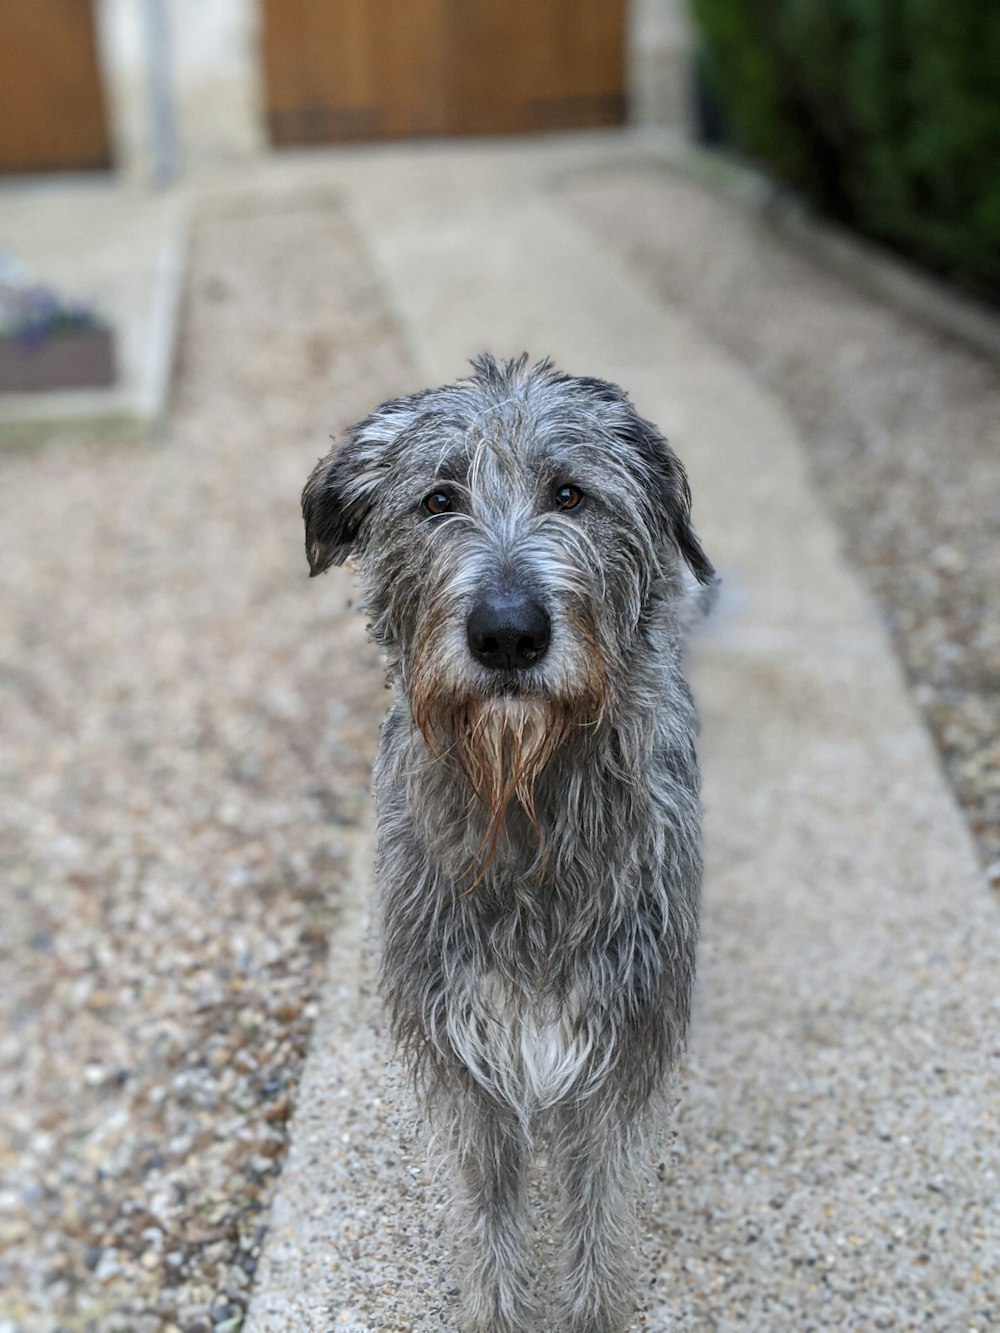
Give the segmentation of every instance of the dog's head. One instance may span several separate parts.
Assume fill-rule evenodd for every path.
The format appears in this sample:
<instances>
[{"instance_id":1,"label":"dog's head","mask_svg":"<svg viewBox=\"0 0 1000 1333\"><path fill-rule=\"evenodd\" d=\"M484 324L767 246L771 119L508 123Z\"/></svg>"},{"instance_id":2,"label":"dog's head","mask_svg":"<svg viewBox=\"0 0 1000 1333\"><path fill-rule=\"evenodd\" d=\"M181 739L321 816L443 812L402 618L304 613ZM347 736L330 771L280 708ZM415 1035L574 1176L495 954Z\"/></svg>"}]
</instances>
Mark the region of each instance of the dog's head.
<instances>
[{"instance_id":1,"label":"dog's head","mask_svg":"<svg viewBox=\"0 0 1000 1333\"><path fill-rule=\"evenodd\" d=\"M531 816L534 779L572 728L596 724L615 704L616 693L656 609L680 593L682 562L705 585L715 574L690 524L690 491L682 466L656 428L637 414L621 389L603 381L560 374L546 361L529 369L526 357L502 364L482 356L468 380L387 403L351 430L346 442L318 463L303 492L307 555L314 575L354 555L367 585L373 636L389 651L419 727L435 754L456 759L497 820L515 795Z\"/></svg>"}]
</instances>

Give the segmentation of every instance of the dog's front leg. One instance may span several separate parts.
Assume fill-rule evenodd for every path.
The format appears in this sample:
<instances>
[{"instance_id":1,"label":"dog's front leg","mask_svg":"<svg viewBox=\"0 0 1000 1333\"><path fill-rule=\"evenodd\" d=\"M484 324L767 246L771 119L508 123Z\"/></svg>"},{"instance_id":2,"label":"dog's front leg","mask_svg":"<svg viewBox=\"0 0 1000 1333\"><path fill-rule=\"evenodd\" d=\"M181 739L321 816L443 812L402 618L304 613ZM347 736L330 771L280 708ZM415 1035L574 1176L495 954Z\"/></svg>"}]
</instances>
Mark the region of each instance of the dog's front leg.
<instances>
[{"instance_id":1,"label":"dog's front leg","mask_svg":"<svg viewBox=\"0 0 1000 1333\"><path fill-rule=\"evenodd\" d=\"M561 1285L566 1333L619 1333L628 1326L631 1309L631 1254L634 1237L636 1134L618 1107L603 1106L599 1093L590 1099L565 1105L558 1113L554 1148L563 1187Z\"/></svg>"},{"instance_id":2,"label":"dog's front leg","mask_svg":"<svg viewBox=\"0 0 1000 1333\"><path fill-rule=\"evenodd\" d=\"M530 1292L529 1267L526 1256L523 1205L524 1176L529 1147L523 1129L509 1110L484 1096L477 1090L468 1089L457 1095L454 1118L458 1192L464 1205L456 1219L464 1252L464 1281L465 1327L471 1333L518 1333L538 1327Z\"/></svg>"}]
</instances>

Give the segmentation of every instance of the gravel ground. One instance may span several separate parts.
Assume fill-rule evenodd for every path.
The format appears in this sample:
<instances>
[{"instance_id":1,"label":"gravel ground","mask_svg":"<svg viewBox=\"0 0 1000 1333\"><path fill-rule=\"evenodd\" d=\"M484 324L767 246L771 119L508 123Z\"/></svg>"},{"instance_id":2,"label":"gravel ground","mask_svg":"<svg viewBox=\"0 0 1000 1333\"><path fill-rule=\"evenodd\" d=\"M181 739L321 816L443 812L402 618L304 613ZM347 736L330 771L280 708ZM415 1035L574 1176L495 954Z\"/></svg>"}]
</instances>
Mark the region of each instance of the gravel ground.
<instances>
[{"instance_id":1,"label":"gravel ground","mask_svg":"<svg viewBox=\"0 0 1000 1333\"><path fill-rule=\"evenodd\" d=\"M251 200L200 223L195 236L177 403L167 439L155 450L53 440L45 450L0 458L0 716L0 864L7 889L0 947L0 1333L235 1333L243 1317L339 903L382 702L379 673L342 577L306 583L296 499L309 464L326 447L316 422L337 428L409 383L410 368L355 237L334 205L288 211ZM818 480L882 606L987 861L1000 879L1000 704L998 373L967 352L917 328L796 257L759 222L683 179L639 167L566 186L563 202L783 398L810 446Z\"/></svg>"},{"instance_id":2,"label":"gravel ground","mask_svg":"<svg viewBox=\"0 0 1000 1333\"><path fill-rule=\"evenodd\" d=\"M639 167L568 186L562 197L573 213L619 251L657 292L688 315L784 401L806 446L816 483L840 527L843 542L878 601L995 887L1000 883L1000 368L955 342L925 329L802 258L758 218L701 186L661 169Z\"/></svg>"},{"instance_id":3,"label":"gravel ground","mask_svg":"<svg viewBox=\"0 0 1000 1333\"><path fill-rule=\"evenodd\" d=\"M327 445L321 427L338 428L399 388L405 361L358 242L336 207L278 212L247 204L229 217L205 218L195 231L177 401L168 438L152 449L53 440L44 450L0 458L0 716L0 837L6 906L0 943L0 1328L4 1333L234 1331L241 1325L309 1033L383 700L380 674L343 578L307 583L296 498L309 467Z\"/></svg>"}]
</instances>

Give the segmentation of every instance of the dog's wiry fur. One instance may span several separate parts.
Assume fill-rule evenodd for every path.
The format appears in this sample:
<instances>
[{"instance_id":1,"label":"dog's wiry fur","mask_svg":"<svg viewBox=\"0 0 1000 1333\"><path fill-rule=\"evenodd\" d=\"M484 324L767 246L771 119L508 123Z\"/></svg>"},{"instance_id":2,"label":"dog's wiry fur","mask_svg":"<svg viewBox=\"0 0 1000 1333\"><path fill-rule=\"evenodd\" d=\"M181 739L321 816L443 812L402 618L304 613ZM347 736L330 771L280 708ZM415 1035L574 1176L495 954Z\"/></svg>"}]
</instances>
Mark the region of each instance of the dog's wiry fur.
<instances>
[{"instance_id":1,"label":"dog's wiry fur","mask_svg":"<svg viewBox=\"0 0 1000 1333\"><path fill-rule=\"evenodd\" d=\"M561 1184L561 1329L608 1333L628 1323L630 1224L643 1142L685 1038L694 970L701 872L694 710L681 668L682 561L707 586L714 573L690 525L690 496L683 470L659 432L608 382L562 375L548 365L481 357L467 380L384 404L314 470L302 495L312 573L354 554L362 569L373 638L387 651L394 692L375 771L383 988L395 1036L454 1163L465 1245L465 1327L481 1331L537 1328L522 1203L526 1162L535 1143L545 1142ZM475 599L496 588L527 590L551 619L551 644L537 665L517 671L485 668L471 654L465 626ZM441 487L454 499L451 512L432 517L421 502ZM584 502L567 513L552 503L556 487L579 487Z\"/></svg>"}]
</instances>

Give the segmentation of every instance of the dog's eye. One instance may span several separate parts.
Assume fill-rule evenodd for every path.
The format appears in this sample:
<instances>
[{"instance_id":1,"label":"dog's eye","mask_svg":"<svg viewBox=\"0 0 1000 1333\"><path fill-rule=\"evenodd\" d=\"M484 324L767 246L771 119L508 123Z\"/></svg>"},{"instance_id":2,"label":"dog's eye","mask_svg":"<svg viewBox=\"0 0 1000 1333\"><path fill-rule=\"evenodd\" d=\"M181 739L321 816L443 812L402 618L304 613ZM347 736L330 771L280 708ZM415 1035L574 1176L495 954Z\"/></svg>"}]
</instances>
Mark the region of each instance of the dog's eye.
<instances>
[{"instance_id":1,"label":"dog's eye","mask_svg":"<svg viewBox=\"0 0 1000 1333\"><path fill-rule=\"evenodd\" d=\"M555 491L553 497L556 508L565 511L573 510L579 507L584 499L584 494L575 486L567 484L559 486Z\"/></svg>"},{"instance_id":2,"label":"dog's eye","mask_svg":"<svg viewBox=\"0 0 1000 1333\"><path fill-rule=\"evenodd\" d=\"M422 502L423 510L432 515L438 515L453 511L453 498L449 492L442 490L437 490L425 496Z\"/></svg>"}]
</instances>

